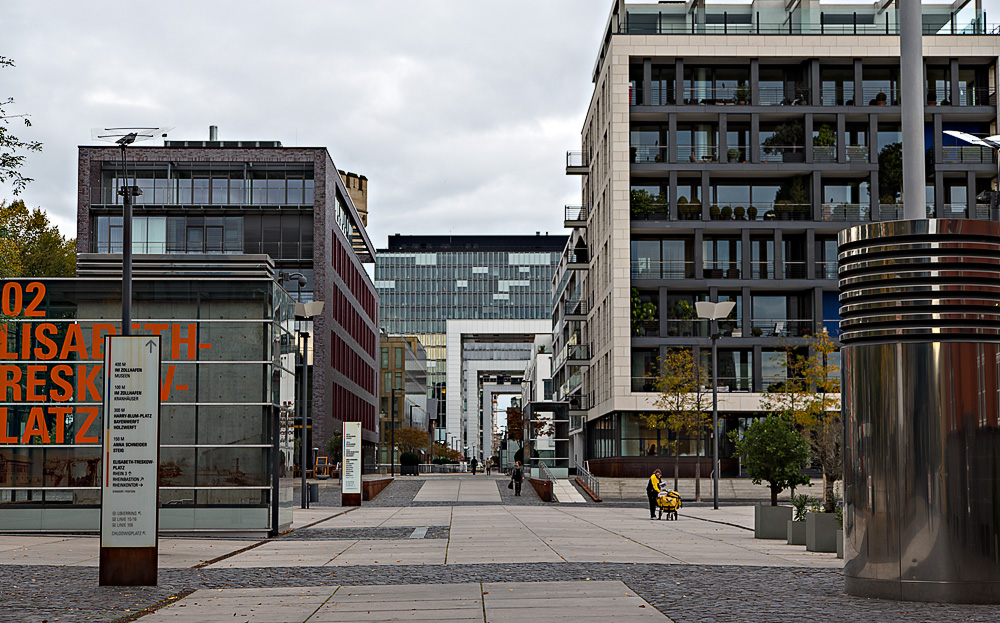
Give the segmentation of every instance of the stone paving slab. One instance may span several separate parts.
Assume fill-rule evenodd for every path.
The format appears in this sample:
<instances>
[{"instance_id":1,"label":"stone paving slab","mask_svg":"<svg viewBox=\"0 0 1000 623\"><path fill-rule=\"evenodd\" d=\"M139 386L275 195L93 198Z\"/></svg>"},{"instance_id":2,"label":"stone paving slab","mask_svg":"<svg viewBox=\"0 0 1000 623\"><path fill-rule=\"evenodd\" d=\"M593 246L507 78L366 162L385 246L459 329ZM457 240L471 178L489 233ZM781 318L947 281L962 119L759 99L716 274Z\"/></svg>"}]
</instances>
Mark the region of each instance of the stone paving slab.
<instances>
[{"instance_id":1,"label":"stone paving slab","mask_svg":"<svg viewBox=\"0 0 1000 623\"><path fill-rule=\"evenodd\" d=\"M372 586L350 587L334 586L292 589L269 593L237 589L221 590L201 590L142 619L144 623L220 620L337 622L414 621L475 621L479 623L597 621L625 623L668 620L621 581L571 581L539 583L507 582L455 584Z\"/></svg>"}]
</instances>

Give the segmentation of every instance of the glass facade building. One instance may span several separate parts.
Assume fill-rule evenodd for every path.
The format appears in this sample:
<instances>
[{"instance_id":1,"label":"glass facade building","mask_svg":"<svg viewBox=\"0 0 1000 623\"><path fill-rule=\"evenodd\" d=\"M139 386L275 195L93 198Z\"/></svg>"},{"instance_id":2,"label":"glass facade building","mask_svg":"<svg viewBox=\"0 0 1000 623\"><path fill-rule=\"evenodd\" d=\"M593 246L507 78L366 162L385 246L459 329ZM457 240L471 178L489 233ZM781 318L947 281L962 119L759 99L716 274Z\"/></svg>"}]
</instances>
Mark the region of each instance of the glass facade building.
<instances>
[{"instance_id":1,"label":"glass facade building","mask_svg":"<svg viewBox=\"0 0 1000 623\"><path fill-rule=\"evenodd\" d=\"M378 250L375 268L375 285L380 297L380 327L389 335L416 335L427 352L427 389L437 401L439 409L436 427L444 427L444 390L446 382L446 321L451 320L519 320L548 319L551 315L551 280L566 238L547 235L529 236L389 236L387 249Z\"/></svg>"}]
</instances>

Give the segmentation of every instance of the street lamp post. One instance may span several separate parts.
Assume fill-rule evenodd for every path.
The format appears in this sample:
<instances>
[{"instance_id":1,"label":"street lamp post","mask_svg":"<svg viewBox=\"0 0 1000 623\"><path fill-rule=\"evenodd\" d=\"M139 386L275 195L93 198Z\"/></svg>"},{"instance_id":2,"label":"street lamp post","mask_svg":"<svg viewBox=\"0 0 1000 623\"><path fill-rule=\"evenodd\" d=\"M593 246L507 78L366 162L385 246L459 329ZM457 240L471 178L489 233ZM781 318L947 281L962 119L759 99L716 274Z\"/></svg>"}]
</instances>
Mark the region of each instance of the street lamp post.
<instances>
[{"instance_id":1,"label":"street lamp post","mask_svg":"<svg viewBox=\"0 0 1000 623\"><path fill-rule=\"evenodd\" d=\"M695 303L699 318L711 320L710 334L712 345L712 388L713 402L712 425L713 459L713 508L718 510L719 488L719 445L718 441L719 433L718 421L717 372L717 342L719 337L718 320L728 316L735 306L735 302L731 301L716 303L704 301Z\"/></svg>"}]
</instances>

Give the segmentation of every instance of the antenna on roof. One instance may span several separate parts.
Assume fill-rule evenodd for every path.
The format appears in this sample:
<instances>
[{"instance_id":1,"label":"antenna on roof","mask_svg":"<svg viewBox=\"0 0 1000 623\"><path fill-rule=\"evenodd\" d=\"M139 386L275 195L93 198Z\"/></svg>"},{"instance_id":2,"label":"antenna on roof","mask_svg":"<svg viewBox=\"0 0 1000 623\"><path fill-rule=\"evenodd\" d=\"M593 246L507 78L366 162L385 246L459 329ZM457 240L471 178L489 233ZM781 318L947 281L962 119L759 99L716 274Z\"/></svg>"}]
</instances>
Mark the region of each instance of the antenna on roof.
<instances>
[{"instance_id":1,"label":"antenna on roof","mask_svg":"<svg viewBox=\"0 0 1000 623\"><path fill-rule=\"evenodd\" d=\"M122 273L122 318L121 335L130 335L131 330L132 256L132 198L142 194L133 177L132 183L128 184L127 157L127 147L131 144L163 136L173 128L165 127L110 127L92 129L92 139L115 143L120 146L122 162L122 177L124 184L117 191L123 198L123 209L122 238L123 250Z\"/></svg>"}]
</instances>

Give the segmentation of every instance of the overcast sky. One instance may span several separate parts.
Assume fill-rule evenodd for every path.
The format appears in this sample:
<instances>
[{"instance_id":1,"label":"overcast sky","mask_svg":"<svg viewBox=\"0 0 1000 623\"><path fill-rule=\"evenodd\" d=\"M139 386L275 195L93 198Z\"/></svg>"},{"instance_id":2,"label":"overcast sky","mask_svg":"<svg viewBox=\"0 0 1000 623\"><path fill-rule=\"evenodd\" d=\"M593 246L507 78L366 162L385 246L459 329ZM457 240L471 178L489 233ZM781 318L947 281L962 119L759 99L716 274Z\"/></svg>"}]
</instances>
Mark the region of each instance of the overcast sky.
<instances>
[{"instance_id":1,"label":"overcast sky","mask_svg":"<svg viewBox=\"0 0 1000 623\"><path fill-rule=\"evenodd\" d=\"M172 126L171 139L207 140L209 124L218 125L221 140L280 140L285 146L327 146L337 167L369 177L369 235L381 249L391 233L562 233L562 205L580 203L579 178L565 176L565 151L579 148L580 129L592 89L590 77L611 0L480 0L150 1L3 0L1 54L14 59L18 66L0 71L0 98L16 97L8 113L30 113L33 128L14 127L20 138L43 141L44 152L31 155L23 173L36 179L21 196L31 207L44 207L65 234L75 236L77 144L91 144L90 129L101 126ZM1000 16L1000 0L983 0L988 15ZM9 189L0 186L0 198L11 199Z\"/></svg>"}]
</instances>

